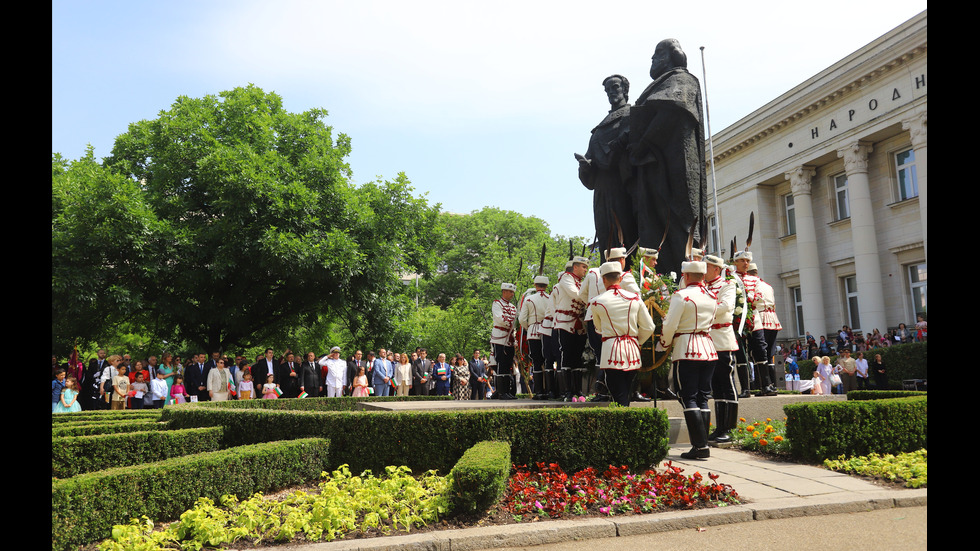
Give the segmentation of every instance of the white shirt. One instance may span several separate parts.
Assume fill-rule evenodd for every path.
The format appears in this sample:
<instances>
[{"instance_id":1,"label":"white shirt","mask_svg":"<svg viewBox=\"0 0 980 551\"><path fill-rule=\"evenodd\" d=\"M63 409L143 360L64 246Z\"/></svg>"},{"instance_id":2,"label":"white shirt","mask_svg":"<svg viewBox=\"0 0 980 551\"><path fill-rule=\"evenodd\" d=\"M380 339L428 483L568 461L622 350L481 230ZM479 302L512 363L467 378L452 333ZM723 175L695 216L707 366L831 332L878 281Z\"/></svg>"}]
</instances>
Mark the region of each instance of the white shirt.
<instances>
[{"instance_id":1,"label":"white shirt","mask_svg":"<svg viewBox=\"0 0 980 551\"><path fill-rule=\"evenodd\" d=\"M341 358L333 359L329 358L320 361L320 365L325 365L328 369L325 383L328 386L338 388L346 386L347 362Z\"/></svg>"},{"instance_id":2,"label":"white shirt","mask_svg":"<svg viewBox=\"0 0 980 551\"><path fill-rule=\"evenodd\" d=\"M862 358L862 359L855 359L856 370L857 376L864 378L868 378L868 371L869 367L867 359Z\"/></svg>"},{"instance_id":3,"label":"white shirt","mask_svg":"<svg viewBox=\"0 0 980 551\"><path fill-rule=\"evenodd\" d=\"M150 388L151 398L154 400L164 400L168 399L167 392L167 384L165 379L155 378L150 381Z\"/></svg>"}]
</instances>

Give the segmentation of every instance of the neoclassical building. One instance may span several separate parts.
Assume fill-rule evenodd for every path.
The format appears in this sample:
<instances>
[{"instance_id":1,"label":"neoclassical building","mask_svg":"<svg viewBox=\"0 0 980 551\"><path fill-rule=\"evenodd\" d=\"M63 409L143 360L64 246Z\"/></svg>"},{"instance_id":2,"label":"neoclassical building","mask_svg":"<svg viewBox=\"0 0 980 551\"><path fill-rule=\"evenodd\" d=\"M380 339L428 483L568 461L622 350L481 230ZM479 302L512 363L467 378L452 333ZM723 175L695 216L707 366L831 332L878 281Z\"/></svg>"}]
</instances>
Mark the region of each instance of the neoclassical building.
<instances>
[{"instance_id":1,"label":"neoclassical building","mask_svg":"<svg viewBox=\"0 0 980 551\"><path fill-rule=\"evenodd\" d=\"M712 250L722 250L727 258L734 237L739 251L745 246L751 212L756 222L751 247L761 277L775 287L781 342L811 333L814 337L835 335L843 324L869 335L875 327L883 333L903 322L912 329L917 315L926 313L927 235L927 15L925 11L714 135L707 146L715 166L708 165L709 188L716 187L718 197L709 197Z\"/></svg>"}]
</instances>

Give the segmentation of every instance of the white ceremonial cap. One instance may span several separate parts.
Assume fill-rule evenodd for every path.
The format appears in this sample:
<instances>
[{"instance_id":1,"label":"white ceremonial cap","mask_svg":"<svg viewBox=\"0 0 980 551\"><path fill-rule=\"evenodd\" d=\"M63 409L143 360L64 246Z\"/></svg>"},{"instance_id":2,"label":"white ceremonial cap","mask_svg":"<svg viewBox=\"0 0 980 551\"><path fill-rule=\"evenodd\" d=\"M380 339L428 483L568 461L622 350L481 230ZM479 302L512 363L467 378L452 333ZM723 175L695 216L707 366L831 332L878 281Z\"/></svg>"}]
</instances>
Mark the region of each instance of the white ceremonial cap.
<instances>
[{"instance_id":1,"label":"white ceremonial cap","mask_svg":"<svg viewBox=\"0 0 980 551\"><path fill-rule=\"evenodd\" d=\"M708 254L704 256L704 263L720 267L724 267L725 265L724 260L717 256Z\"/></svg>"},{"instance_id":2,"label":"white ceremonial cap","mask_svg":"<svg viewBox=\"0 0 980 551\"><path fill-rule=\"evenodd\" d=\"M659 250L650 248L638 247L638 252L640 256L645 257L651 257L657 260L659 255Z\"/></svg>"},{"instance_id":3,"label":"white ceremonial cap","mask_svg":"<svg viewBox=\"0 0 980 551\"><path fill-rule=\"evenodd\" d=\"M683 273L697 273L702 274L706 273L706 263L702 261L689 261L685 262L682 262L682 266L681 268Z\"/></svg>"},{"instance_id":4,"label":"white ceremonial cap","mask_svg":"<svg viewBox=\"0 0 980 551\"><path fill-rule=\"evenodd\" d=\"M758 269L756 264L752 262L751 261L747 268L747 271L757 271Z\"/></svg>"},{"instance_id":5,"label":"white ceremonial cap","mask_svg":"<svg viewBox=\"0 0 980 551\"><path fill-rule=\"evenodd\" d=\"M585 264L587 267L589 264L589 259L585 257L579 256L575 256L571 261L572 264L578 263Z\"/></svg>"},{"instance_id":6,"label":"white ceremonial cap","mask_svg":"<svg viewBox=\"0 0 980 551\"><path fill-rule=\"evenodd\" d=\"M692 248L691 253L693 259L695 257L703 259L704 257L704 250L702 249L696 248Z\"/></svg>"},{"instance_id":7,"label":"white ceremonial cap","mask_svg":"<svg viewBox=\"0 0 980 551\"><path fill-rule=\"evenodd\" d=\"M568 271L572 266L573 262L574 261L571 260L567 261L565 267L565 271Z\"/></svg>"},{"instance_id":8,"label":"white ceremonial cap","mask_svg":"<svg viewBox=\"0 0 980 551\"><path fill-rule=\"evenodd\" d=\"M602 264L600 268L600 276L604 276L611 273L622 273L622 267L620 262L616 261L611 261Z\"/></svg>"},{"instance_id":9,"label":"white ceremonial cap","mask_svg":"<svg viewBox=\"0 0 980 551\"><path fill-rule=\"evenodd\" d=\"M737 252L734 256L734 260L738 260L743 259L747 260L751 262L752 260L752 252L745 250Z\"/></svg>"},{"instance_id":10,"label":"white ceremonial cap","mask_svg":"<svg viewBox=\"0 0 980 551\"><path fill-rule=\"evenodd\" d=\"M616 248L612 248L607 251L605 255L607 260L615 260L626 257L626 247L618 247Z\"/></svg>"},{"instance_id":11,"label":"white ceremonial cap","mask_svg":"<svg viewBox=\"0 0 980 551\"><path fill-rule=\"evenodd\" d=\"M516 292L516 285L511 283L502 283L501 286L501 290L507 290Z\"/></svg>"},{"instance_id":12,"label":"white ceremonial cap","mask_svg":"<svg viewBox=\"0 0 980 551\"><path fill-rule=\"evenodd\" d=\"M536 284L544 284L546 285L550 283L550 280L548 276L544 275L539 275L534 278L533 283Z\"/></svg>"},{"instance_id":13,"label":"white ceremonial cap","mask_svg":"<svg viewBox=\"0 0 980 551\"><path fill-rule=\"evenodd\" d=\"M339 346L335 346L330 349L330 351L331 353L336 352L340 352L341 350L341 348Z\"/></svg>"}]
</instances>

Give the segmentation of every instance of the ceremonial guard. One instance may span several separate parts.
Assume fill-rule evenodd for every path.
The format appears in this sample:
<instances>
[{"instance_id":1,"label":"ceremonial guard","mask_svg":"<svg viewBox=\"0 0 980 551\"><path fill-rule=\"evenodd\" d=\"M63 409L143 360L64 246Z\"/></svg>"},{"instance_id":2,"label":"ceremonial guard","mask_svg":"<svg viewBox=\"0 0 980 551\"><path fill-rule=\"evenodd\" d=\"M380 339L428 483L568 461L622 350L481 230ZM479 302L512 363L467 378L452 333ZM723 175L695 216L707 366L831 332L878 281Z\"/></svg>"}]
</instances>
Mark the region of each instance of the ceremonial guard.
<instances>
[{"instance_id":1,"label":"ceremonial guard","mask_svg":"<svg viewBox=\"0 0 980 551\"><path fill-rule=\"evenodd\" d=\"M541 275L534 277L534 288L523 299L517 320L527 333L528 350L532 361L532 381L533 399L547 399L543 372L545 359L543 349L541 334L541 326L547 314L550 296L546 291L550 282L548 276Z\"/></svg>"},{"instance_id":2,"label":"ceremonial guard","mask_svg":"<svg viewBox=\"0 0 980 551\"><path fill-rule=\"evenodd\" d=\"M549 399L559 399L558 385L555 366L559 356L558 351L557 335L554 331L554 298L557 282L552 288L546 303L546 314L539 328L544 359L543 371L544 371L545 388ZM571 260L566 264L565 271L571 268ZM564 270L556 275L560 278Z\"/></svg>"},{"instance_id":3,"label":"ceremonial guard","mask_svg":"<svg viewBox=\"0 0 980 551\"><path fill-rule=\"evenodd\" d=\"M583 319L586 303L580 299L581 283L589 268L589 259L576 255L571 261L571 268L560 276L552 294L552 299L554 306L554 326L553 337L557 331L558 341L558 364L560 371L557 378L560 392L566 401L571 401L573 397L582 395L582 381L583 377L582 354L586 341L586 334Z\"/></svg>"},{"instance_id":4,"label":"ceremonial guard","mask_svg":"<svg viewBox=\"0 0 980 551\"><path fill-rule=\"evenodd\" d=\"M595 328L593 320L592 301L606 290L600 271L602 267L597 267L589 270L583 279L580 294L580 299L587 304L584 319L586 327L588 342L595 355L596 374L595 389L596 395L593 401L608 401L610 393L605 382L605 373L600 367L600 353L602 346L602 337ZM640 291L632 272L625 270L627 254L625 247L607 249L604 254L607 261L616 263L620 265L621 277L620 287L639 295Z\"/></svg>"},{"instance_id":5,"label":"ceremonial guard","mask_svg":"<svg viewBox=\"0 0 980 551\"><path fill-rule=\"evenodd\" d=\"M669 290L663 280L663 276L655 271L659 256L659 250L654 248L638 247L638 254L641 258L641 286L646 290L658 293L661 300L669 299ZM677 399L677 395L671 390L669 383L670 370L668 369L659 374L656 383L656 391L661 399Z\"/></svg>"},{"instance_id":6,"label":"ceremonial guard","mask_svg":"<svg viewBox=\"0 0 980 551\"><path fill-rule=\"evenodd\" d=\"M501 283L501 298L494 301L492 307L493 326L490 340L497 366L495 373L495 384L498 397L502 399L513 399L516 391L516 383L513 372L515 337L514 339L515 323L518 313L515 306L510 302L516 292L516 286L511 283Z\"/></svg>"},{"instance_id":7,"label":"ceremonial guard","mask_svg":"<svg viewBox=\"0 0 980 551\"><path fill-rule=\"evenodd\" d=\"M721 257L707 254L704 258L706 265L705 288L717 297L717 309L710 333L718 358L713 370L712 383L712 394L715 406L716 429L708 437L709 444L726 444L731 442L730 431L737 426L738 412L738 399L735 384L735 371L732 353L738 350L738 344L732 324L736 295L736 282Z\"/></svg>"},{"instance_id":8,"label":"ceremonial guard","mask_svg":"<svg viewBox=\"0 0 980 551\"><path fill-rule=\"evenodd\" d=\"M706 263L698 261L682 262L682 287L672 295L659 345L665 349L673 342L672 359L677 386L692 447L691 451L680 454L683 459L702 459L710 456L707 428L710 417L708 402L711 391L711 378L714 365L718 357L710 333L717 307L717 298L704 287L703 280L706 270Z\"/></svg>"},{"instance_id":9,"label":"ceremonial guard","mask_svg":"<svg viewBox=\"0 0 980 551\"><path fill-rule=\"evenodd\" d=\"M736 353L736 366L742 390L739 398L750 397L748 376L747 353L751 355L753 362L756 366L756 378L760 389L759 396L776 396L775 387L771 383L766 365L768 361L768 352L762 328L755 314L745 318L744 329L741 334L736 330L736 337L740 342L740 346ZM734 258L737 273L744 285L745 299L750 310L757 313L760 305L759 278L747 273L748 267L752 260L752 253L746 250L735 253ZM743 306L739 303L736 307ZM744 310L741 315L745 315Z\"/></svg>"},{"instance_id":10,"label":"ceremonial guard","mask_svg":"<svg viewBox=\"0 0 980 551\"><path fill-rule=\"evenodd\" d=\"M605 291L588 303L593 313L592 320L596 330L601 336L601 346L599 354L599 368L605 375L605 383L613 399L620 405L629 407L634 377L641 367L640 346L654 334L654 323L648 310L643 303L638 290L627 290L622 287L624 276L622 262L615 260L603 264L599 269Z\"/></svg>"},{"instance_id":11,"label":"ceremonial guard","mask_svg":"<svg viewBox=\"0 0 980 551\"><path fill-rule=\"evenodd\" d=\"M759 293L758 310L756 314L756 321L762 328L768 356L766 365L771 383L775 386L776 378L775 374L774 351L777 335L782 328L775 310L775 295L773 287L759 277L758 287ZM751 263L748 268L747 273L758 278L758 269L755 263Z\"/></svg>"}]
</instances>

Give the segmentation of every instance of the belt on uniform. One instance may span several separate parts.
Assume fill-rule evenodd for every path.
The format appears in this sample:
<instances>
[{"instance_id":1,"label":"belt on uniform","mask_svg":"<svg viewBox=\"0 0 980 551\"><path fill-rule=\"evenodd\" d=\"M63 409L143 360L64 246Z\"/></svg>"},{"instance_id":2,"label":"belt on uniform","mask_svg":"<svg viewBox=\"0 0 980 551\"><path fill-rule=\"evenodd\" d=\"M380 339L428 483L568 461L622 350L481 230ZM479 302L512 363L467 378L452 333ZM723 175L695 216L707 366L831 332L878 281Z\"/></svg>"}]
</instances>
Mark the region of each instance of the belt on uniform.
<instances>
[{"instance_id":1,"label":"belt on uniform","mask_svg":"<svg viewBox=\"0 0 980 551\"><path fill-rule=\"evenodd\" d=\"M711 329L721 329L727 327L731 327L733 323L725 323L721 324L713 324L711 325Z\"/></svg>"}]
</instances>

